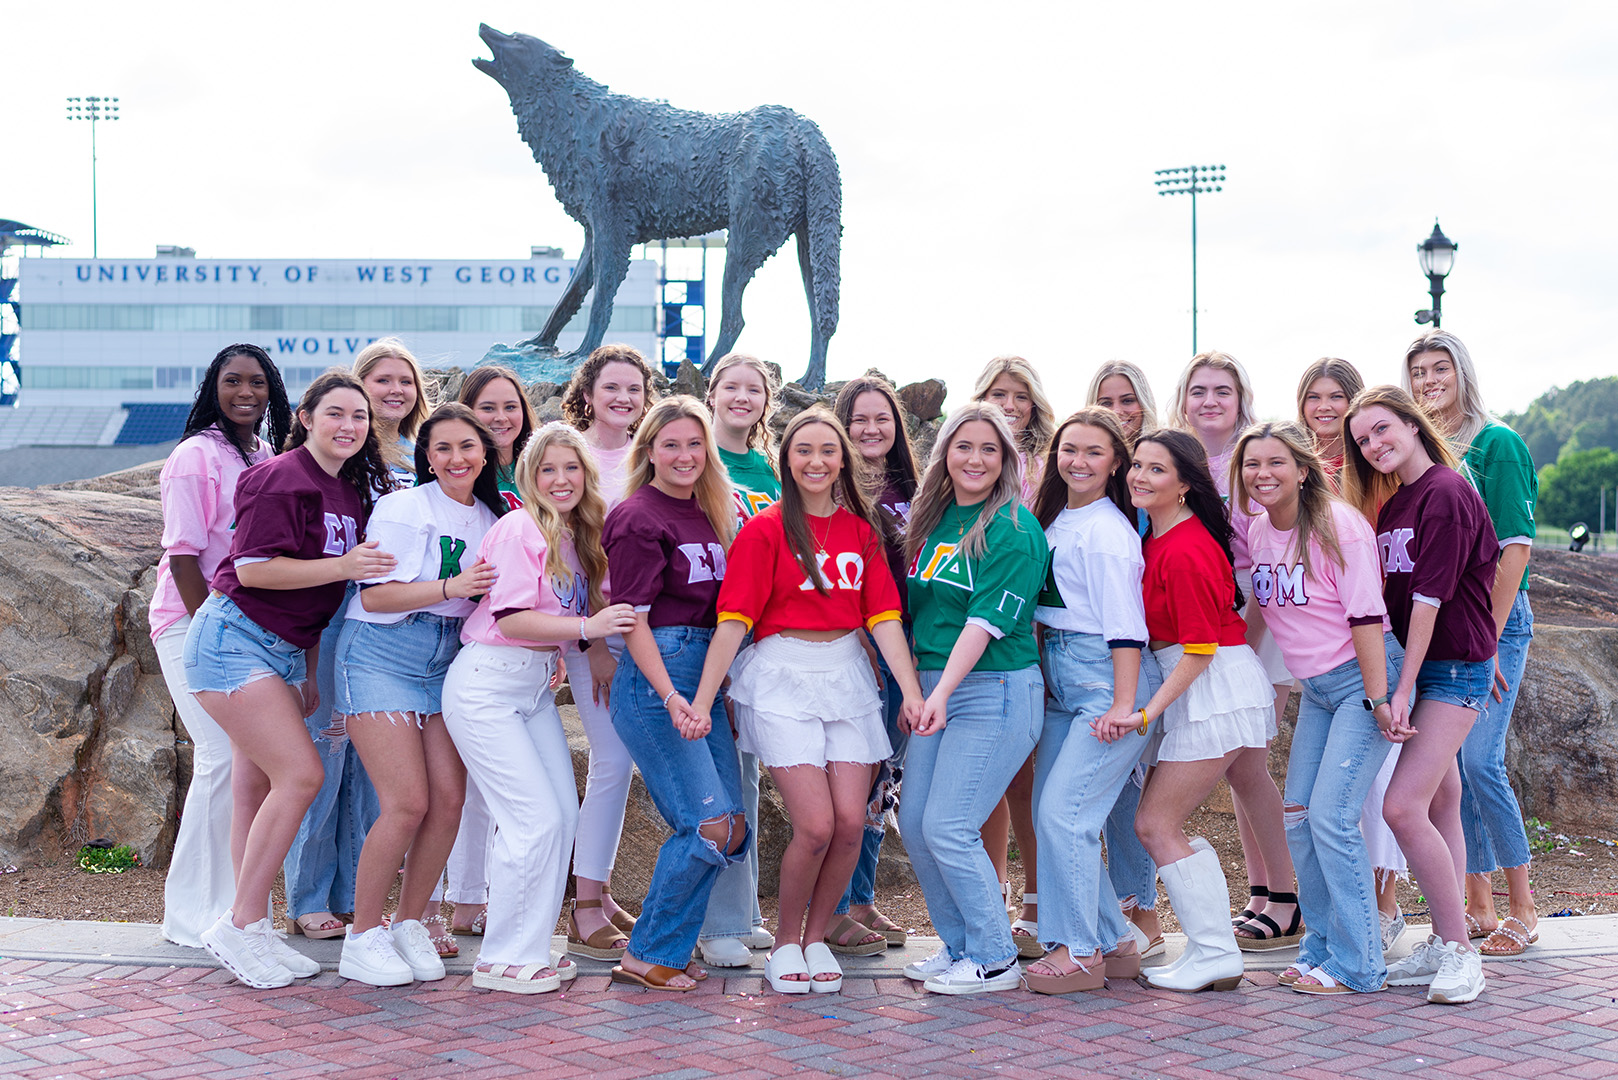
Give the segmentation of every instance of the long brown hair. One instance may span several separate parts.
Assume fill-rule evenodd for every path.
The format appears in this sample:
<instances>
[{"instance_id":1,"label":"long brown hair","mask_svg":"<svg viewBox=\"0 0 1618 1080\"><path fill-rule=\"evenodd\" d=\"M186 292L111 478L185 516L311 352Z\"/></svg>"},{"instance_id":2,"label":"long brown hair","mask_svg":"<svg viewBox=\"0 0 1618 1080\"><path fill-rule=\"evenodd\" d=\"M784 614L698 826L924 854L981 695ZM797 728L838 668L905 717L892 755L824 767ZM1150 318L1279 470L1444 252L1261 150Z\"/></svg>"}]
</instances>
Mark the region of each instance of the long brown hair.
<instances>
[{"instance_id":1,"label":"long brown hair","mask_svg":"<svg viewBox=\"0 0 1618 1080\"><path fill-rule=\"evenodd\" d=\"M625 500L656 477L651 447L664 426L681 419L693 419L699 423L707 462L695 485L695 497L724 549L728 550L737 528L737 510L732 487L718 453L708 409L693 396L681 394L662 399L649 408L632 444L627 473Z\"/></svg>"},{"instance_id":2,"label":"long brown hair","mask_svg":"<svg viewBox=\"0 0 1618 1080\"><path fill-rule=\"evenodd\" d=\"M1342 568L1345 564L1331 509L1335 496L1309 430L1296 421L1263 422L1249 427L1239 436L1233 453L1232 506L1251 516L1254 512L1248 508L1251 494L1247 488L1242 463L1248 445L1263 439L1275 439L1285 446L1304 475L1298 495L1299 510L1295 532L1296 555L1308 575L1315 576L1309 553L1311 538L1316 539L1331 562Z\"/></svg>"},{"instance_id":3,"label":"long brown hair","mask_svg":"<svg viewBox=\"0 0 1618 1080\"><path fill-rule=\"evenodd\" d=\"M895 438L882 463L881 475L874 475L877 471L873 464L857 455L857 472L872 499L878 499L886 486L893 486L907 502L913 500L919 485L919 474L907 428L907 414L891 383L880 377L870 373L847 382L836 396L833 412L846 431L851 424L856 401L864 393L877 393L884 397L895 419ZM904 542L904 522L902 518L890 518L886 512L878 512L884 542L893 548L902 547Z\"/></svg>"},{"instance_id":4,"label":"long brown hair","mask_svg":"<svg viewBox=\"0 0 1618 1080\"><path fill-rule=\"evenodd\" d=\"M816 551L801 492L789 466L788 456L794 437L807 426L820 423L832 430L840 446L843 460L833 491L835 502L871 526L872 544L861 556L868 560L881 554L876 548L876 538L882 535L880 524L861 487L858 474L858 456L845 429L833 413L822 405L817 404L795 415L785 429L780 440L778 469L781 487L780 513L787 546L817 592L823 596L828 594L815 558Z\"/></svg>"},{"instance_id":5,"label":"long brown hair","mask_svg":"<svg viewBox=\"0 0 1618 1080\"><path fill-rule=\"evenodd\" d=\"M473 496L492 510L498 519L510 508L498 489L498 455L491 433L469 406L456 402L448 402L435 408L422 424L416 434L414 451L415 473L419 484L426 484L431 471L427 458L433 430L438 424L448 421L460 421L471 426L482 444L485 455L484 464L473 484Z\"/></svg>"},{"instance_id":6,"label":"long brown hair","mask_svg":"<svg viewBox=\"0 0 1618 1080\"><path fill-rule=\"evenodd\" d=\"M360 380L350 372L335 367L326 371L308 385L292 417L292 426L284 450L291 451L307 442L309 431L302 418L305 413L312 418L321 401L333 391L346 388L356 391L366 403L368 418L367 432L360 449L341 463L338 476L354 487L361 503L363 515L368 518L378 496L396 489L397 482L382 454L376 431L376 417L371 409L370 398Z\"/></svg>"},{"instance_id":7,"label":"long brown hair","mask_svg":"<svg viewBox=\"0 0 1618 1080\"><path fill-rule=\"evenodd\" d=\"M588 612L600 611L607 604L601 587L607 575L607 557L602 543L606 506L600 491L599 474L587 445L578 431L561 421L543 426L528 442L516 463L516 485L524 506L517 512L528 512L545 539L547 547L546 569L552 580L565 586L567 573L564 560L559 557L565 542L571 542L576 557L588 583ZM540 491L536 474L546 452L555 445L574 451L579 460L585 481L578 503L566 519Z\"/></svg>"},{"instance_id":8,"label":"long brown hair","mask_svg":"<svg viewBox=\"0 0 1618 1080\"><path fill-rule=\"evenodd\" d=\"M1105 497L1111 500L1132 524L1137 518L1128 492L1126 476L1131 463L1131 449L1124 434L1118 417L1112 410L1099 406L1088 406L1073 413L1058 426L1050 444L1038 489L1035 496L1033 510L1042 527L1048 528L1067 505L1068 487L1057 466L1057 458L1063 432L1072 425L1086 425L1105 431L1112 443L1115 463L1105 483Z\"/></svg>"},{"instance_id":9,"label":"long brown hair","mask_svg":"<svg viewBox=\"0 0 1618 1080\"><path fill-rule=\"evenodd\" d=\"M1136 453L1145 443L1155 443L1168 452L1174 464L1178 480L1188 486L1183 502L1219 546L1231 569L1234 588L1234 609L1239 611L1245 602L1244 593L1234 571L1234 558L1232 544L1234 530L1228 518L1224 498L1220 495L1209 470L1207 452L1200 440L1192 433L1175 428L1161 428L1150 434L1143 435L1136 441Z\"/></svg>"},{"instance_id":10,"label":"long brown hair","mask_svg":"<svg viewBox=\"0 0 1618 1080\"><path fill-rule=\"evenodd\" d=\"M1372 406L1383 406L1398 419L1415 426L1420 441L1433 463L1453 469L1459 469L1460 460L1430 414L1416 403L1410 393L1398 386L1382 385L1368 388L1355 397L1344 416L1345 440L1345 461L1342 475L1344 499L1355 507L1374 525L1380 509L1401 485L1396 473L1380 473L1365 457L1348 426L1356 416Z\"/></svg>"},{"instance_id":11,"label":"long brown hair","mask_svg":"<svg viewBox=\"0 0 1618 1080\"><path fill-rule=\"evenodd\" d=\"M511 383L520 401L523 418L519 432L512 445L513 465L524 449L536 426L536 418L520 378L514 369L501 365L483 365L467 374L458 395L459 401L475 410L478 397L490 382L503 378Z\"/></svg>"}]
</instances>

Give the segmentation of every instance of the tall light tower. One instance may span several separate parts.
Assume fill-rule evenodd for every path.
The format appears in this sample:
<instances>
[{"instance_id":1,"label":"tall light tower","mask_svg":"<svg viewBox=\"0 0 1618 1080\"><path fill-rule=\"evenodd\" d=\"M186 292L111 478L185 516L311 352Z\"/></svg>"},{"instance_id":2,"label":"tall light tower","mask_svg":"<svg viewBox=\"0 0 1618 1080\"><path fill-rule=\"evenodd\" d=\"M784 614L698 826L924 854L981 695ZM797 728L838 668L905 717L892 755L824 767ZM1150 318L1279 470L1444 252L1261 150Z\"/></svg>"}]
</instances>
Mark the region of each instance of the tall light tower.
<instances>
[{"instance_id":1,"label":"tall light tower","mask_svg":"<svg viewBox=\"0 0 1618 1080\"><path fill-rule=\"evenodd\" d=\"M1191 198L1192 308L1192 355L1197 353L1197 195L1220 191L1225 177L1225 165L1218 165L1181 167L1157 170L1155 184L1159 195L1189 194Z\"/></svg>"},{"instance_id":2,"label":"tall light tower","mask_svg":"<svg viewBox=\"0 0 1618 1080\"><path fill-rule=\"evenodd\" d=\"M119 119L119 97L88 96L84 97L67 97L67 119L88 121L90 125L92 148L92 239L93 257L98 257L98 221L96 159L96 125L98 121L115 121Z\"/></svg>"}]
</instances>

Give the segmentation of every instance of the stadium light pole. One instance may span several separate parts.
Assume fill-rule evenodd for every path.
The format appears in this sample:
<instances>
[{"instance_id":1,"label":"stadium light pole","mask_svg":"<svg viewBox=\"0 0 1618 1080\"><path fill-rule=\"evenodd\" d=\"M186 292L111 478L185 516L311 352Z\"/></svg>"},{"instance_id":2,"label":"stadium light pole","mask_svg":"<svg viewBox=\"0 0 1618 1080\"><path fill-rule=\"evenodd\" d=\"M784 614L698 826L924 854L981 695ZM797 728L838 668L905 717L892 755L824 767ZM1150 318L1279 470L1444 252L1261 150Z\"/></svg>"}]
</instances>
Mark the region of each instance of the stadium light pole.
<instances>
[{"instance_id":1,"label":"stadium light pole","mask_svg":"<svg viewBox=\"0 0 1618 1080\"><path fill-rule=\"evenodd\" d=\"M1191 198L1192 316L1193 356L1197 350L1197 220L1196 201L1197 195L1220 191L1225 177L1225 165L1218 165L1181 167L1157 170L1155 184L1159 195L1189 194Z\"/></svg>"},{"instance_id":2,"label":"stadium light pole","mask_svg":"<svg viewBox=\"0 0 1618 1080\"><path fill-rule=\"evenodd\" d=\"M1444 282L1453 267L1457 245L1443 234L1435 217L1435 224L1432 234L1417 246L1421 269L1428 278L1432 307L1415 313L1415 322L1425 325L1429 321L1435 329L1441 328L1441 299L1445 290Z\"/></svg>"},{"instance_id":3,"label":"stadium light pole","mask_svg":"<svg viewBox=\"0 0 1618 1080\"><path fill-rule=\"evenodd\" d=\"M96 125L98 121L115 121L119 119L119 97L86 96L86 97L66 97L68 120L84 120L90 123L92 146L92 241L93 257L98 257L98 207L96 165Z\"/></svg>"}]
</instances>

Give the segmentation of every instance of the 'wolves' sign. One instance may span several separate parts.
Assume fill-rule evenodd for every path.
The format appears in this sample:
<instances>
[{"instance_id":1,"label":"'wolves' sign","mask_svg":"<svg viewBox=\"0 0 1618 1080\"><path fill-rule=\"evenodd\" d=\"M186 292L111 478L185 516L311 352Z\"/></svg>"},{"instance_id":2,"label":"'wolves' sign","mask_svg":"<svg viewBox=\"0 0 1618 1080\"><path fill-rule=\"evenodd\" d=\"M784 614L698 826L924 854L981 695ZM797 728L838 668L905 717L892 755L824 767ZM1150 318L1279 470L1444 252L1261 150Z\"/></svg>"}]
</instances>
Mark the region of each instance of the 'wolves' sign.
<instances>
[{"instance_id":1,"label":"'wolves' sign","mask_svg":"<svg viewBox=\"0 0 1618 1080\"><path fill-rule=\"evenodd\" d=\"M817 125L783 106L763 106L743 113L711 115L617 94L574 70L573 61L548 44L528 35L506 35L483 24L479 29L494 58L473 63L507 89L522 137L546 173L566 212L586 228L578 269L534 344L550 349L593 287L591 318L579 355L586 355L602 342L634 244L728 228L721 323L706 368L732 349L743 328L741 294L759 266L794 234L812 320L811 353L802 384L815 390L824 382L826 348L838 322L841 186L835 157Z\"/></svg>"}]
</instances>

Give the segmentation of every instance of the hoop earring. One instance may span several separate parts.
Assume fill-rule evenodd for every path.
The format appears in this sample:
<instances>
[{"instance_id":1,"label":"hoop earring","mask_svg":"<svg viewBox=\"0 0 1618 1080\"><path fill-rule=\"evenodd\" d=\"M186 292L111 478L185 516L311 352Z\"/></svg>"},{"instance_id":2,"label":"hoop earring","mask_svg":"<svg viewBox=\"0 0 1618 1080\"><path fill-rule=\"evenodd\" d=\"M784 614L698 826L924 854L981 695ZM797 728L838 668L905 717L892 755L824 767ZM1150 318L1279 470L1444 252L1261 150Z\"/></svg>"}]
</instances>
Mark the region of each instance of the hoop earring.
<instances>
[{"instance_id":1,"label":"hoop earring","mask_svg":"<svg viewBox=\"0 0 1618 1080\"><path fill-rule=\"evenodd\" d=\"M1181 493L1178 497L1178 504L1183 507L1186 501L1185 494Z\"/></svg>"}]
</instances>

